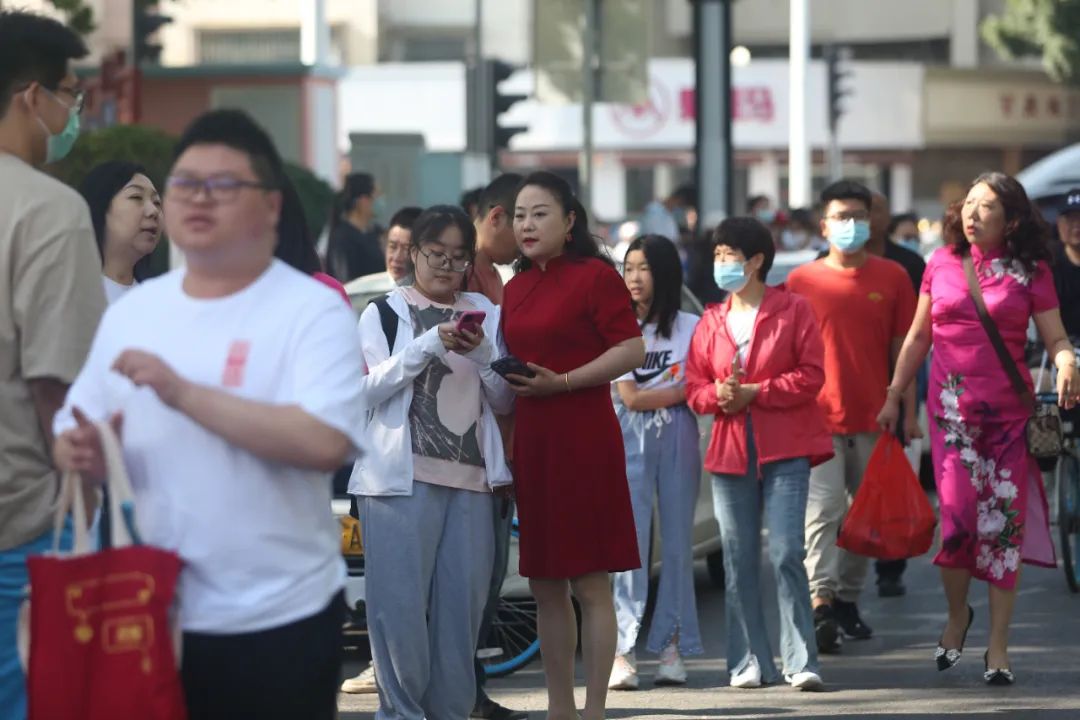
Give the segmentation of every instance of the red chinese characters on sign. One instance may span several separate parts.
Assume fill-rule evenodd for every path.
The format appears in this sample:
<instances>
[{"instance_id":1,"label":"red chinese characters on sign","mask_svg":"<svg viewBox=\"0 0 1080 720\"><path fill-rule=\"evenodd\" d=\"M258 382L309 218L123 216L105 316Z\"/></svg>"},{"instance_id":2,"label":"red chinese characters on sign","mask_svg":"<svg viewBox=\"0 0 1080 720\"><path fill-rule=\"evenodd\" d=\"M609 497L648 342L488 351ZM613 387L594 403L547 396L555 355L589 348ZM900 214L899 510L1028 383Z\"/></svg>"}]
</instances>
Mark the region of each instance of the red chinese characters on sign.
<instances>
[{"instance_id":1,"label":"red chinese characters on sign","mask_svg":"<svg viewBox=\"0 0 1080 720\"><path fill-rule=\"evenodd\" d=\"M731 111L733 121L757 122L768 123L774 121L776 112L771 89L766 86L732 88L731 94ZM692 121L696 119L695 104L696 96L695 89L688 88L681 91L680 96L680 118L685 121Z\"/></svg>"},{"instance_id":2,"label":"red chinese characters on sign","mask_svg":"<svg viewBox=\"0 0 1080 720\"><path fill-rule=\"evenodd\" d=\"M1065 114L1062 97L1057 94L1049 95L1041 95L1034 93L1001 93L999 100L1002 118L1011 119L1017 118L1024 119L1061 119ZM1071 117L1075 115L1075 103L1070 102L1069 113Z\"/></svg>"}]
</instances>

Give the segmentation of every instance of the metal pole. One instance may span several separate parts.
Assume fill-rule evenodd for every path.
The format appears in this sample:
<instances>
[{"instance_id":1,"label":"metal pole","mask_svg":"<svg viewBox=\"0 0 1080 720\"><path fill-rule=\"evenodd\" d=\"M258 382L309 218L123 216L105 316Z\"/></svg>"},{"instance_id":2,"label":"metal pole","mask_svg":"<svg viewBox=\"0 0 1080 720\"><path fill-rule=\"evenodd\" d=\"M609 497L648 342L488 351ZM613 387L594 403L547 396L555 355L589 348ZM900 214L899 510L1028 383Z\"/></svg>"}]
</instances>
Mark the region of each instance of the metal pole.
<instances>
[{"instance_id":1,"label":"metal pole","mask_svg":"<svg viewBox=\"0 0 1080 720\"><path fill-rule=\"evenodd\" d=\"M807 129L808 68L810 44L809 19L809 0L790 0L790 66L789 167L789 207L796 208L808 207L811 203L812 168Z\"/></svg>"},{"instance_id":2,"label":"metal pole","mask_svg":"<svg viewBox=\"0 0 1080 720\"><path fill-rule=\"evenodd\" d=\"M593 209L593 153L594 147L593 124L593 110L596 94L596 75L598 68L598 59L596 49L596 32L599 0L586 0L582 43L583 49L583 88L582 99L583 149L579 161L579 199L586 211L591 214Z\"/></svg>"},{"instance_id":3,"label":"metal pole","mask_svg":"<svg viewBox=\"0 0 1080 720\"><path fill-rule=\"evenodd\" d=\"M731 44L731 9L729 0L698 0L695 4L696 110L696 181L698 196L698 232L703 231L716 225L731 214L732 201L731 192L732 165L730 48Z\"/></svg>"},{"instance_id":4,"label":"metal pole","mask_svg":"<svg viewBox=\"0 0 1080 720\"><path fill-rule=\"evenodd\" d=\"M301 28L301 61L304 65L316 67L326 65L329 53L329 28L326 18L326 9L325 0L308 0L303 6L303 12Z\"/></svg>"}]
</instances>

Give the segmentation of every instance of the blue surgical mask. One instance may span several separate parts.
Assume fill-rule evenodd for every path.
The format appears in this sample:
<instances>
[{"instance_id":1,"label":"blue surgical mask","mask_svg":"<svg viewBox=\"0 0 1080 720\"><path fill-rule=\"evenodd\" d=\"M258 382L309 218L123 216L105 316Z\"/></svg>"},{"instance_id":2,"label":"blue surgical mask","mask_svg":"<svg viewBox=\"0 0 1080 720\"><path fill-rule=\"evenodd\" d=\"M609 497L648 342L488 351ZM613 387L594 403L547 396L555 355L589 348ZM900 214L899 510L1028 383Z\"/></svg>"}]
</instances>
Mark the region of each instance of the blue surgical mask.
<instances>
[{"instance_id":1,"label":"blue surgical mask","mask_svg":"<svg viewBox=\"0 0 1080 720\"><path fill-rule=\"evenodd\" d=\"M755 217L761 222L766 225L770 225L776 220L776 211L772 209L764 209L755 211Z\"/></svg>"},{"instance_id":2,"label":"blue surgical mask","mask_svg":"<svg viewBox=\"0 0 1080 720\"><path fill-rule=\"evenodd\" d=\"M745 264L735 261L722 262L717 260L714 264L714 279L717 285L720 289L730 293L736 293L745 288L749 281L745 271Z\"/></svg>"},{"instance_id":3,"label":"blue surgical mask","mask_svg":"<svg viewBox=\"0 0 1080 720\"><path fill-rule=\"evenodd\" d=\"M896 244L904 248L921 255L921 242L916 238L900 238L895 240Z\"/></svg>"},{"instance_id":4,"label":"blue surgical mask","mask_svg":"<svg viewBox=\"0 0 1080 720\"><path fill-rule=\"evenodd\" d=\"M386 199L385 195L379 195L374 200L372 206L372 211L374 215L380 218L384 216L386 209Z\"/></svg>"},{"instance_id":5,"label":"blue surgical mask","mask_svg":"<svg viewBox=\"0 0 1080 720\"><path fill-rule=\"evenodd\" d=\"M831 244L846 254L852 254L861 250L866 244L870 237L870 231L869 222L864 220L856 221L852 219L846 220L828 220L829 235L828 239Z\"/></svg>"},{"instance_id":6,"label":"blue surgical mask","mask_svg":"<svg viewBox=\"0 0 1080 720\"><path fill-rule=\"evenodd\" d=\"M54 163L64 159L71 151L79 136L81 127L80 122L79 108L74 106L69 109L69 115L67 123L61 132L53 135L43 120L38 116L38 122L47 134L46 164ZM56 95L49 93L55 99Z\"/></svg>"}]
</instances>

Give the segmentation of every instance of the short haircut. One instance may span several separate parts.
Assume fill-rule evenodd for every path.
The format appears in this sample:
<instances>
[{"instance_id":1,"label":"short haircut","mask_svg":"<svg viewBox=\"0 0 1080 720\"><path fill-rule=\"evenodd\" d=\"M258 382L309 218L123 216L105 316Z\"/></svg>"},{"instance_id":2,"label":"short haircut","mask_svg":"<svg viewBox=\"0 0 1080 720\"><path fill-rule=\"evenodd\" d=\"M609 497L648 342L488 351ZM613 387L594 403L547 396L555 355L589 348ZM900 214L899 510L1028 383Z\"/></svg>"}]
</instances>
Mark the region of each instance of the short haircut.
<instances>
[{"instance_id":1,"label":"short haircut","mask_svg":"<svg viewBox=\"0 0 1080 720\"><path fill-rule=\"evenodd\" d=\"M691 184L684 184L679 186L671 193L670 198L677 200L683 205L687 207L696 207L697 199L697 188Z\"/></svg>"},{"instance_id":2,"label":"short haircut","mask_svg":"<svg viewBox=\"0 0 1080 720\"><path fill-rule=\"evenodd\" d=\"M285 183L283 162L269 134L246 113L239 110L224 109L207 112L197 118L188 126L174 149L174 162L191 147L197 145L223 145L247 155L254 173L260 182L270 189L281 189Z\"/></svg>"},{"instance_id":3,"label":"short haircut","mask_svg":"<svg viewBox=\"0 0 1080 720\"><path fill-rule=\"evenodd\" d=\"M900 225L906 222L911 222L918 226L918 218L915 213L908 212L910 213L905 213L893 215L887 227L887 234L891 236L897 229Z\"/></svg>"},{"instance_id":4,"label":"short haircut","mask_svg":"<svg viewBox=\"0 0 1080 720\"><path fill-rule=\"evenodd\" d=\"M714 231L712 236L713 248L725 246L742 253L746 260L750 260L753 256L760 254L764 256L763 262L758 272L761 281L765 282L775 257L775 247L772 235L768 228L755 218L747 217L733 217L724 220Z\"/></svg>"},{"instance_id":5,"label":"short haircut","mask_svg":"<svg viewBox=\"0 0 1080 720\"><path fill-rule=\"evenodd\" d=\"M143 166L133 162L118 160L110 160L96 166L89 171L80 186L79 191L87 202L100 256L104 262L107 242L107 216L113 200L132 180L137 173L149 177L149 173ZM151 256L147 255L135 264L133 273L136 280L141 282L149 277L149 267Z\"/></svg>"},{"instance_id":6,"label":"short haircut","mask_svg":"<svg viewBox=\"0 0 1080 720\"><path fill-rule=\"evenodd\" d=\"M512 216L514 212L517 194L524 177L515 173L504 173L497 177L480 192L477 204L477 211L480 218L485 217L494 207L500 207L507 213Z\"/></svg>"},{"instance_id":7,"label":"short haircut","mask_svg":"<svg viewBox=\"0 0 1080 720\"><path fill-rule=\"evenodd\" d=\"M423 212L422 208L414 206L406 206L396 211L390 220L388 228L396 227L400 227L411 231L416 221Z\"/></svg>"},{"instance_id":8,"label":"short haircut","mask_svg":"<svg viewBox=\"0 0 1080 720\"><path fill-rule=\"evenodd\" d=\"M476 187L463 192L459 200L460 207L467 213L473 212L475 208L478 209L480 198L483 191L483 187Z\"/></svg>"},{"instance_id":9,"label":"short haircut","mask_svg":"<svg viewBox=\"0 0 1080 720\"><path fill-rule=\"evenodd\" d=\"M13 95L25 86L35 81L50 90L55 91L67 73L69 60L84 58L88 53L87 47L79 35L56 20L26 11L0 11L0 117L6 114Z\"/></svg>"},{"instance_id":10,"label":"short haircut","mask_svg":"<svg viewBox=\"0 0 1080 720\"><path fill-rule=\"evenodd\" d=\"M822 192L820 197L824 211L831 202L839 200L855 200L863 203L867 211L871 210L873 197L871 192L864 184L851 180L840 180L829 185Z\"/></svg>"},{"instance_id":11,"label":"short haircut","mask_svg":"<svg viewBox=\"0 0 1080 720\"><path fill-rule=\"evenodd\" d=\"M757 205L763 202L770 203L769 197L765 195L753 195L747 199L747 212L753 212Z\"/></svg>"}]
</instances>

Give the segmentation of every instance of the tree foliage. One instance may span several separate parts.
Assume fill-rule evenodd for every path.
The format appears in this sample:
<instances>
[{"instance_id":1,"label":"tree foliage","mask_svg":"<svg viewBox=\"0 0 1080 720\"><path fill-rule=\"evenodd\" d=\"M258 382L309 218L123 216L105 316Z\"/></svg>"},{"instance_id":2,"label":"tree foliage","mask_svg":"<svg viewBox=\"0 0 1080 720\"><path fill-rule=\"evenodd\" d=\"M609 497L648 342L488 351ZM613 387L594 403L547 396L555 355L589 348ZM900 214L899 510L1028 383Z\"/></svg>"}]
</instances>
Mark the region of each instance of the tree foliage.
<instances>
[{"instance_id":1,"label":"tree foliage","mask_svg":"<svg viewBox=\"0 0 1080 720\"><path fill-rule=\"evenodd\" d=\"M92 8L87 5L84 0L49 0L50 4L63 14L69 27L70 27L84 37L90 34L97 28Z\"/></svg>"},{"instance_id":2,"label":"tree foliage","mask_svg":"<svg viewBox=\"0 0 1080 720\"><path fill-rule=\"evenodd\" d=\"M1051 78L1059 82L1080 82L1080 0L1009 0L1001 14L988 16L980 26L983 39L1004 58L1041 57L1042 65Z\"/></svg>"}]
</instances>

